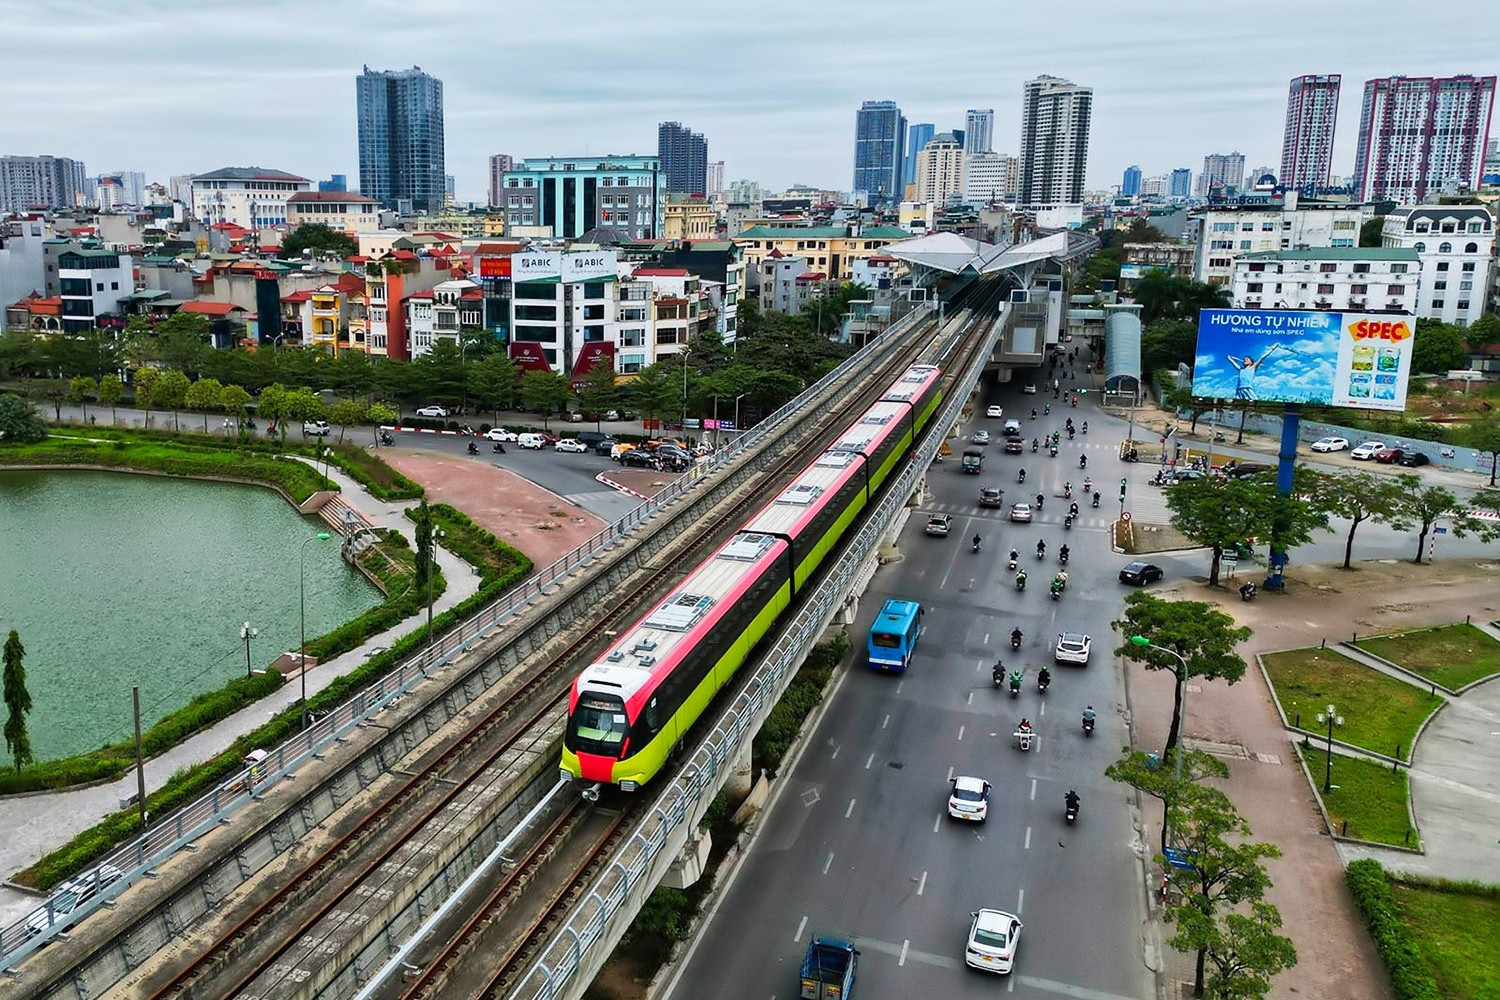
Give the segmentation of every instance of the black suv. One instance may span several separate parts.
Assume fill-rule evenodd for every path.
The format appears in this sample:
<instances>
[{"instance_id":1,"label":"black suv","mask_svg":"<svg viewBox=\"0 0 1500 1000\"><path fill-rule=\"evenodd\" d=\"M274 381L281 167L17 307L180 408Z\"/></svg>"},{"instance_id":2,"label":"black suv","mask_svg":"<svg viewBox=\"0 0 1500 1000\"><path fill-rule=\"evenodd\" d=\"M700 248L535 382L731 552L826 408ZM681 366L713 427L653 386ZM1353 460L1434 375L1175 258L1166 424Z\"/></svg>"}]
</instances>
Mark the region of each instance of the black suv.
<instances>
[{"instance_id":1,"label":"black suv","mask_svg":"<svg viewBox=\"0 0 1500 1000\"><path fill-rule=\"evenodd\" d=\"M624 452L619 459L620 464L625 467L646 468L660 471L661 463L657 458L639 447Z\"/></svg>"}]
</instances>

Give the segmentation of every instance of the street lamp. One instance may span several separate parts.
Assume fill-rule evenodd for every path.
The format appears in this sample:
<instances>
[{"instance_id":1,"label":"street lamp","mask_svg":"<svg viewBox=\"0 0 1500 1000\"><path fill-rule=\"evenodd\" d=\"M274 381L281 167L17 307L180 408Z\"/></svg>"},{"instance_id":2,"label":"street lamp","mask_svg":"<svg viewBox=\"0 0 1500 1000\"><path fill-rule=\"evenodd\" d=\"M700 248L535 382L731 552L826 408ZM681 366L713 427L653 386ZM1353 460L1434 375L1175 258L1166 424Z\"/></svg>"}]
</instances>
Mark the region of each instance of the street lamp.
<instances>
[{"instance_id":1,"label":"street lamp","mask_svg":"<svg viewBox=\"0 0 1500 1000\"><path fill-rule=\"evenodd\" d=\"M735 429L737 435L744 433L740 423L740 401L750 393L746 392L736 396L734 401Z\"/></svg>"},{"instance_id":2,"label":"street lamp","mask_svg":"<svg viewBox=\"0 0 1500 1000\"><path fill-rule=\"evenodd\" d=\"M1331 777L1332 739L1334 727L1343 725L1344 721L1343 717L1336 714L1335 704L1329 703L1323 713L1319 713L1316 718L1318 722L1327 724L1327 750L1325 764L1325 779L1322 790L1325 795L1331 791Z\"/></svg>"},{"instance_id":3,"label":"street lamp","mask_svg":"<svg viewBox=\"0 0 1500 1000\"><path fill-rule=\"evenodd\" d=\"M248 621L244 622L240 631L240 638L245 643L247 672L247 678L252 677L251 654L251 640L258 635L258 629L252 627Z\"/></svg>"},{"instance_id":4,"label":"street lamp","mask_svg":"<svg viewBox=\"0 0 1500 1000\"><path fill-rule=\"evenodd\" d=\"M305 652L306 641L305 634L305 551L307 544L315 540L319 541L328 540L332 535L328 532L321 532L304 540L299 548L299 580L300 640L298 661L300 670L302 730L306 730L308 723Z\"/></svg>"}]
</instances>

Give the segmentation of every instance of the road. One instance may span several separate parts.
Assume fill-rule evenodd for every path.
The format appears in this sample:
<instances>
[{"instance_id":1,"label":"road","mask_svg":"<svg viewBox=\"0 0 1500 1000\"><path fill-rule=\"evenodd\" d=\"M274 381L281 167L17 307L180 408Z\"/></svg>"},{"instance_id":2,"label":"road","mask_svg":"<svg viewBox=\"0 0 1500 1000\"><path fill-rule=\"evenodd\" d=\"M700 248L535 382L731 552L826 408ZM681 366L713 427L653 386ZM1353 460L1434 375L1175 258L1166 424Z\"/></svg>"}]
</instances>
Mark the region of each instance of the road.
<instances>
[{"instance_id":1,"label":"road","mask_svg":"<svg viewBox=\"0 0 1500 1000\"><path fill-rule=\"evenodd\" d=\"M1107 510L1084 507L1082 524L1063 531L1064 503L1052 497L1076 474L1081 438L1055 460L1001 455L998 443L987 447L987 475L963 476L953 461L933 466L926 500L899 540L905 558L878 572L851 633L861 650L869 623L885 597L917 597L929 609L914 665L903 678L856 668L846 673L797 765L783 778L758 834L670 993L675 999L718 994L730 982L737 997L795 996L798 965L808 938L817 932L853 935L861 950L860 999L989 996L1001 983L961 963L970 911L989 906L1018 912L1025 924L1012 989L1021 996L1068 996L1103 1000L1154 995L1154 980L1142 961L1143 893L1126 796L1102 775L1128 737L1116 707L1121 699L1107 636L1124 591L1114 578L1123 560L1108 551ZM1037 470L1025 489L1049 495L1033 525L1010 525L1002 511L977 508L978 487L1006 480L1007 502L1017 498L1011 471L1021 460ZM989 822L969 827L945 816L949 775L974 774L993 783ZM1100 639L1088 667L1058 666L1045 696L1031 683L1058 630L1084 630ZM1017 700L991 686L990 669L997 655L1028 670L1028 686ZM1073 551L1068 593L1051 601L1045 584L1057 567L1055 551L1065 540ZM1009 736L1023 714L1033 719L1039 738L1033 753L1014 750ZM952 536L942 540L921 534L929 509L955 513ZM1018 594L1004 560L1013 545L1031 570L1032 586ZM1080 821L1070 829L1063 820L1063 794L1071 785L1083 796ZM1079 714L1088 703L1100 710L1094 739L1082 736ZM1117 440L1094 434L1087 451L1102 461ZM1023 400L1014 388L989 388L1009 412ZM1023 649L1012 655L1006 637L1014 626L1025 632ZM1068 411L1037 422L1047 430L1084 411ZM1035 559L1038 538L1048 542L1047 560ZM974 555L968 540L978 531L985 541ZM997 434L1000 420L976 420Z\"/></svg>"}]
</instances>

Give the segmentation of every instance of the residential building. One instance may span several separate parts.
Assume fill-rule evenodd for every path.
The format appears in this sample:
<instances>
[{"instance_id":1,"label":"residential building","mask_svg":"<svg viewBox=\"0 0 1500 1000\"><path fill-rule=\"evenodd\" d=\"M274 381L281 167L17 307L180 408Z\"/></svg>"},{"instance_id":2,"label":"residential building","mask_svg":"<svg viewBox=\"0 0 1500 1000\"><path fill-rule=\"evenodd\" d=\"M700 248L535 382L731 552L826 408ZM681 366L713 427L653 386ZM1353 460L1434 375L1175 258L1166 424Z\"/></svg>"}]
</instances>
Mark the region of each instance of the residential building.
<instances>
[{"instance_id":1,"label":"residential building","mask_svg":"<svg viewBox=\"0 0 1500 1000\"><path fill-rule=\"evenodd\" d=\"M358 136L361 192L376 199L383 207L406 211L437 212L445 205L445 150L443 82L415 67L409 70L371 71L367 65L357 80Z\"/></svg>"},{"instance_id":2,"label":"residential building","mask_svg":"<svg viewBox=\"0 0 1500 1000\"><path fill-rule=\"evenodd\" d=\"M995 114L994 109L969 109L966 113L966 121L962 139L964 152L969 154L993 152L993 133Z\"/></svg>"},{"instance_id":3,"label":"residential building","mask_svg":"<svg viewBox=\"0 0 1500 1000\"><path fill-rule=\"evenodd\" d=\"M917 156L935 134L935 126L931 123L913 123L908 126L905 145L901 183L902 187L916 183Z\"/></svg>"},{"instance_id":4,"label":"residential building","mask_svg":"<svg viewBox=\"0 0 1500 1000\"><path fill-rule=\"evenodd\" d=\"M300 192L289 197L286 204L286 224L294 228L305 223L323 223L331 228L351 235L363 232L371 232L380 228L379 205L373 198L361 194L321 190Z\"/></svg>"},{"instance_id":5,"label":"residential building","mask_svg":"<svg viewBox=\"0 0 1500 1000\"><path fill-rule=\"evenodd\" d=\"M1305 186L1322 187L1328 185L1331 167L1341 79L1340 74L1315 75L1309 74L1292 78L1289 86L1279 178L1284 186L1300 188Z\"/></svg>"},{"instance_id":6,"label":"residential building","mask_svg":"<svg viewBox=\"0 0 1500 1000\"><path fill-rule=\"evenodd\" d=\"M760 261L754 274L758 291L758 300L762 310L791 314L800 314L804 305L823 290L827 283L826 274L810 268L807 258L798 256L784 256L777 253Z\"/></svg>"},{"instance_id":7,"label":"residential building","mask_svg":"<svg viewBox=\"0 0 1500 1000\"><path fill-rule=\"evenodd\" d=\"M504 174L514 168L514 158L508 154L494 154L489 157L488 164L488 198L487 203L490 208L499 208L503 206L502 196L503 180Z\"/></svg>"},{"instance_id":8,"label":"residential building","mask_svg":"<svg viewBox=\"0 0 1500 1000\"><path fill-rule=\"evenodd\" d=\"M880 226L864 228L857 226L838 226L778 228L755 226L734 236L733 241L743 250L747 273L758 274L760 262L774 253L784 257L798 256L807 258L808 269L824 273L830 281L841 282L847 279L852 258L880 255L890 243L910 238L910 232L895 226Z\"/></svg>"},{"instance_id":9,"label":"residential building","mask_svg":"<svg viewBox=\"0 0 1500 1000\"><path fill-rule=\"evenodd\" d=\"M91 190L82 162L66 157L0 155L0 211L24 212L35 209L72 208L86 203Z\"/></svg>"},{"instance_id":10,"label":"residential building","mask_svg":"<svg viewBox=\"0 0 1500 1000\"><path fill-rule=\"evenodd\" d=\"M722 200L725 192L725 160L709 161L706 168L705 193L710 200Z\"/></svg>"},{"instance_id":11,"label":"residential building","mask_svg":"<svg viewBox=\"0 0 1500 1000\"><path fill-rule=\"evenodd\" d=\"M144 173L137 171L112 171L90 179L93 189L92 203L104 212L126 207L139 207L146 204L146 182Z\"/></svg>"},{"instance_id":12,"label":"residential building","mask_svg":"<svg viewBox=\"0 0 1500 1000\"><path fill-rule=\"evenodd\" d=\"M483 316L483 293L478 283L464 278L458 278L441 282L432 288L411 294L405 300L410 355L414 359L430 353L437 341L447 340L458 347L462 330L481 328Z\"/></svg>"},{"instance_id":13,"label":"residential building","mask_svg":"<svg viewBox=\"0 0 1500 1000\"><path fill-rule=\"evenodd\" d=\"M763 199L763 191L761 185L756 181L741 179L732 182L729 187L728 200L732 203L740 203L752 205L758 204Z\"/></svg>"},{"instance_id":14,"label":"residential building","mask_svg":"<svg viewBox=\"0 0 1500 1000\"><path fill-rule=\"evenodd\" d=\"M709 239L696 241L655 240L621 244L615 247L621 259L643 266L683 270L701 279L700 287L709 294L718 331L727 344L736 340L738 304L745 284L745 266L740 248L730 240Z\"/></svg>"},{"instance_id":15,"label":"residential building","mask_svg":"<svg viewBox=\"0 0 1500 1000\"><path fill-rule=\"evenodd\" d=\"M1205 156L1202 171L1199 176L1197 192L1199 197L1206 198L1223 197L1231 191L1240 189L1245 175L1245 159L1243 153L1232 152L1228 154L1210 154Z\"/></svg>"},{"instance_id":16,"label":"residential building","mask_svg":"<svg viewBox=\"0 0 1500 1000\"><path fill-rule=\"evenodd\" d=\"M106 317L120 320L118 326L123 327L123 311L121 303L135 292L133 265L130 255L103 249L69 249L58 257L58 272L63 330L68 333L81 333L105 324Z\"/></svg>"},{"instance_id":17,"label":"residential building","mask_svg":"<svg viewBox=\"0 0 1500 1000\"><path fill-rule=\"evenodd\" d=\"M675 121L659 123L658 134L658 154L668 193L703 196L706 192L707 145L704 136Z\"/></svg>"},{"instance_id":18,"label":"residential building","mask_svg":"<svg viewBox=\"0 0 1500 1000\"><path fill-rule=\"evenodd\" d=\"M1227 286L1232 278L1234 259L1244 253L1283 250L1357 247L1360 228L1363 222L1374 216L1373 206L1357 203L1335 202L1312 202L1299 198L1295 191L1288 191L1284 200L1242 205L1230 204L1212 205L1193 213L1200 221L1194 277L1198 281Z\"/></svg>"},{"instance_id":19,"label":"residential building","mask_svg":"<svg viewBox=\"0 0 1500 1000\"><path fill-rule=\"evenodd\" d=\"M1091 123L1092 89L1053 76L1043 75L1026 82L1023 87L1019 201L1023 208L1077 204L1082 203Z\"/></svg>"},{"instance_id":20,"label":"residential building","mask_svg":"<svg viewBox=\"0 0 1500 1000\"><path fill-rule=\"evenodd\" d=\"M432 288L452 277L453 259L447 255L401 249L394 251L383 260L370 262L365 268L365 289L352 306L349 323L350 349L357 349L361 343L367 354L405 360L411 358L405 301L410 296Z\"/></svg>"},{"instance_id":21,"label":"residential building","mask_svg":"<svg viewBox=\"0 0 1500 1000\"><path fill-rule=\"evenodd\" d=\"M308 179L282 171L251 166L223 168L191 177L191 214L206 226L222 223L229 223L249 230L264 229L287 225L287 203L294 194L310 191L311 183Z\"/></svg>"},{"instance_id":22,"label":"residential building","mask_svg":"<svg viewBox=\"0 0 1500 1000\"><path fill-rule=\"evenodd\" d=\"M1248 171L1245 177L1242 190L1247 192L1258 191L1272 191L1278 184L1275 168L1269 165L1262 165Z\"/></svg>"},{"instance_id":23,"label":"residential building","mask_svg":"<svg viewBox=\"0 0 1500 1000\"><path fill-rule=\"evenodd\" d=\"M1127 280L1140 277L1148 270L1166 270L1176 277L1192 278L1197 251L1195 245L1182 243L1125 243L1122 248L1121 280ZM1134 269L1127 274L1127 267Z\"/></svg>"},{"instance_id":24,"label":"residential building","mask_svg":"<svg viewBox=\"0 0 1500 1000\"><path fill-rule=\"evenodd\" d=\"M862 192L871 206L900 200L906 122L895 102L887 101L865 101L857 113L853 181L853 189L857 196Z\"/></svg>"},{"instance_id":25,"label":"residential building","mask_svg":"<svg viewBox=\"0 0 1500 1000\"><path fill-rule=\"evenodd\" d=\"M1141 194L1142 172L1138 165L1131 165L1124 170L1120 193L1121 197L1135 197Z\"/></svg>"},{"instance_id":26,"label":"residential building","mask_svg":"<svg viewBox=\"0 0 1500 1000\"><path fill-rule=\"evenodd\" d=\"M1414 312L1420 318L1438 319L1445 323L1469 326L1484 312L1494 264L1495 223L1488 209L1480 206L1443 205L1399 208L1386 215L1382 233L1383 247L1410 250L1420 258L1420 286Z\"/></svg>"},{"instance_id":27,"label":"residential building","mask_svg":"<svg viewBox=\"0 0 1500 1000\"><path fill-rule=\"evenodd\" d=\"M45 245L49 237L45 222L39 215L0 220L0 305L8 305L33 295L41 296L47 293L47 278Z\"/></svg>"},{"instance_id":28,"label":"residential building","mask_svg":"<svg viewBox=\"0 0 1500 1000\"><path fill-rule=\"evenodd\" d=\"M507 234L522 228L544 228L553 239L577 239L593 229L609 230L618 241L658 237L665 229L666 179L658 157L633 155L580 158L528 158L517 163L504 177L504 209Z\"/></svg>"},{"instance_id":29,"label":"residential building","mask_svg":"<svg viewBox=\"0 0 1500 1000\"><path fill-rule=\"evenodd\" d=\"M348 188L347 175L335 173L330 175L327 180L318 181L316 187L317 191L324 192L347 192Z\"/></svg>"},{"instance_id":30,"label":"residential building","mask_svg":"<svg viewBox=\"0 0 1500 1000\"><path fill-rule=\"evenodd\" d=\"M966 157L964 165L964 202L976 205L1016 201L1021 166L1017 157L1002 153L984 152L970 154Z\"/></svg>"},{"instance_id":31,"label":"residential building","mask_svg":"<svg viewBox=\"0 0 1500 1000\"><path fill-rule=\"evenodd\" d=\"M1365 82L1353 182L1360 196L1368 200L1388 200L1417 205L1453 181L1472 188L1477 187L1494 104L1496 77L1463 75L1450 77L1392 77Z\"/></svg>"},{"instance_id":32,"label":"residential building","mask_svg":"<svg viewBox=\"0 0 1500 1000\"><path fill-rule=\"evenodd\" d=\"M1192 176L1190 168L1174 168L1171 173L1169 197L1186 199L1192 196Z\"/></svg>"},{"instance_id":33,"label":"residential building","mask_svg":"<svg viewBox=\"0 0 1500 1000\"><path fill-rule=\"evenodd\" d=\"M1163 199L1168 196L1169 188L1169 180L1167 175L1153 175L1153 176L1141 178L1139 182L1137 194L1144 199Z\"/></svg>"},{"instance_id":34,"label":"residential building","mask_svg":"<svg viewBox=\"0 0 1500 1000\"><path fill-rule=\"evenodd\" d=\"M44 297L35 292L23 298L5 305L4 331L28 331L43 335L62 333L62 300L59 296Z\"/></svg>"},{"instance_id":35,"label":"residential building","mask_svg":"<svg viewBox=\"0 0 1500 1000\"><path fill-rule=\"evenodd\" d=\"M915 199L941 205L946 203L950 197L962 195L964 188L964 152L962 144L952 133L943 133L934 137L918 154L915 187Z\"/></svg>"},{"instance_id":36,"label":"residential building","mask_svg":"<svg viewBox=\"0 0 1500 1000\"><path fill-rule=\"evenodd\" d=\"M695 241L713 239L717 232L717 209L701 196L669 195L665 211L663 238L670 240Z\"/></svg>"},{"instance_id":37,"label":"residential building","mask_svg":"<svg viewBox=\"0 0 1500 1000\"><path fill-rule=\"evenodd\" d=\"M1352 247L1257 252L1244 255L1235 260L1230 288L1233 309L1275 309L1413 314L1417 303L1419 259L1415 251L1403 248L1366 248Z\"/></svg>"},{"instance_id":38,"label":"residential building","mask_svg":"<svg viewBox=\"0 0 1500 1000\"><path fill-rule=\"evenodd\" d=\"M611 342L610 334L619 327L617 311L624 306L619 295L620 267L617 253L611 249L574 252L524 252L511 255L512 280L510 355L521 369L572 372L586 345ZM640 306L643 325L648 310Z\"/></svg>"}]
</instances>

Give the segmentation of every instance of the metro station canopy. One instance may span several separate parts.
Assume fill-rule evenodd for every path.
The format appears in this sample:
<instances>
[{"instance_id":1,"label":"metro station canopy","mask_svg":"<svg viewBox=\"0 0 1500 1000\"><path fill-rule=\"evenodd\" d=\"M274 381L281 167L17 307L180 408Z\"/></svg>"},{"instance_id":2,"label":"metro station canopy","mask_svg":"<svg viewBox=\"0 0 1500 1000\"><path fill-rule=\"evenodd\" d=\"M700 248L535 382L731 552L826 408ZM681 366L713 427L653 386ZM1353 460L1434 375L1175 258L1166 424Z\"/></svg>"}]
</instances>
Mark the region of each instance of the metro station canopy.
<instances>
[{"instance_id":1,"label":"metro station canopy","mask_svg":"<svg viewBox=\"0 0 1500 1000\"><path fill-rule=\"evenodd\" d=\"M1065 263L1098 250L1098 240L1094 237L1073 231L1062 231L1033 241L1005 246L990 244L947 232L936 233L889 245L881 252L912 264L957 275L967 273L985 275L1017 270L1049 260Z\"/></svg>"}]
</instances>

